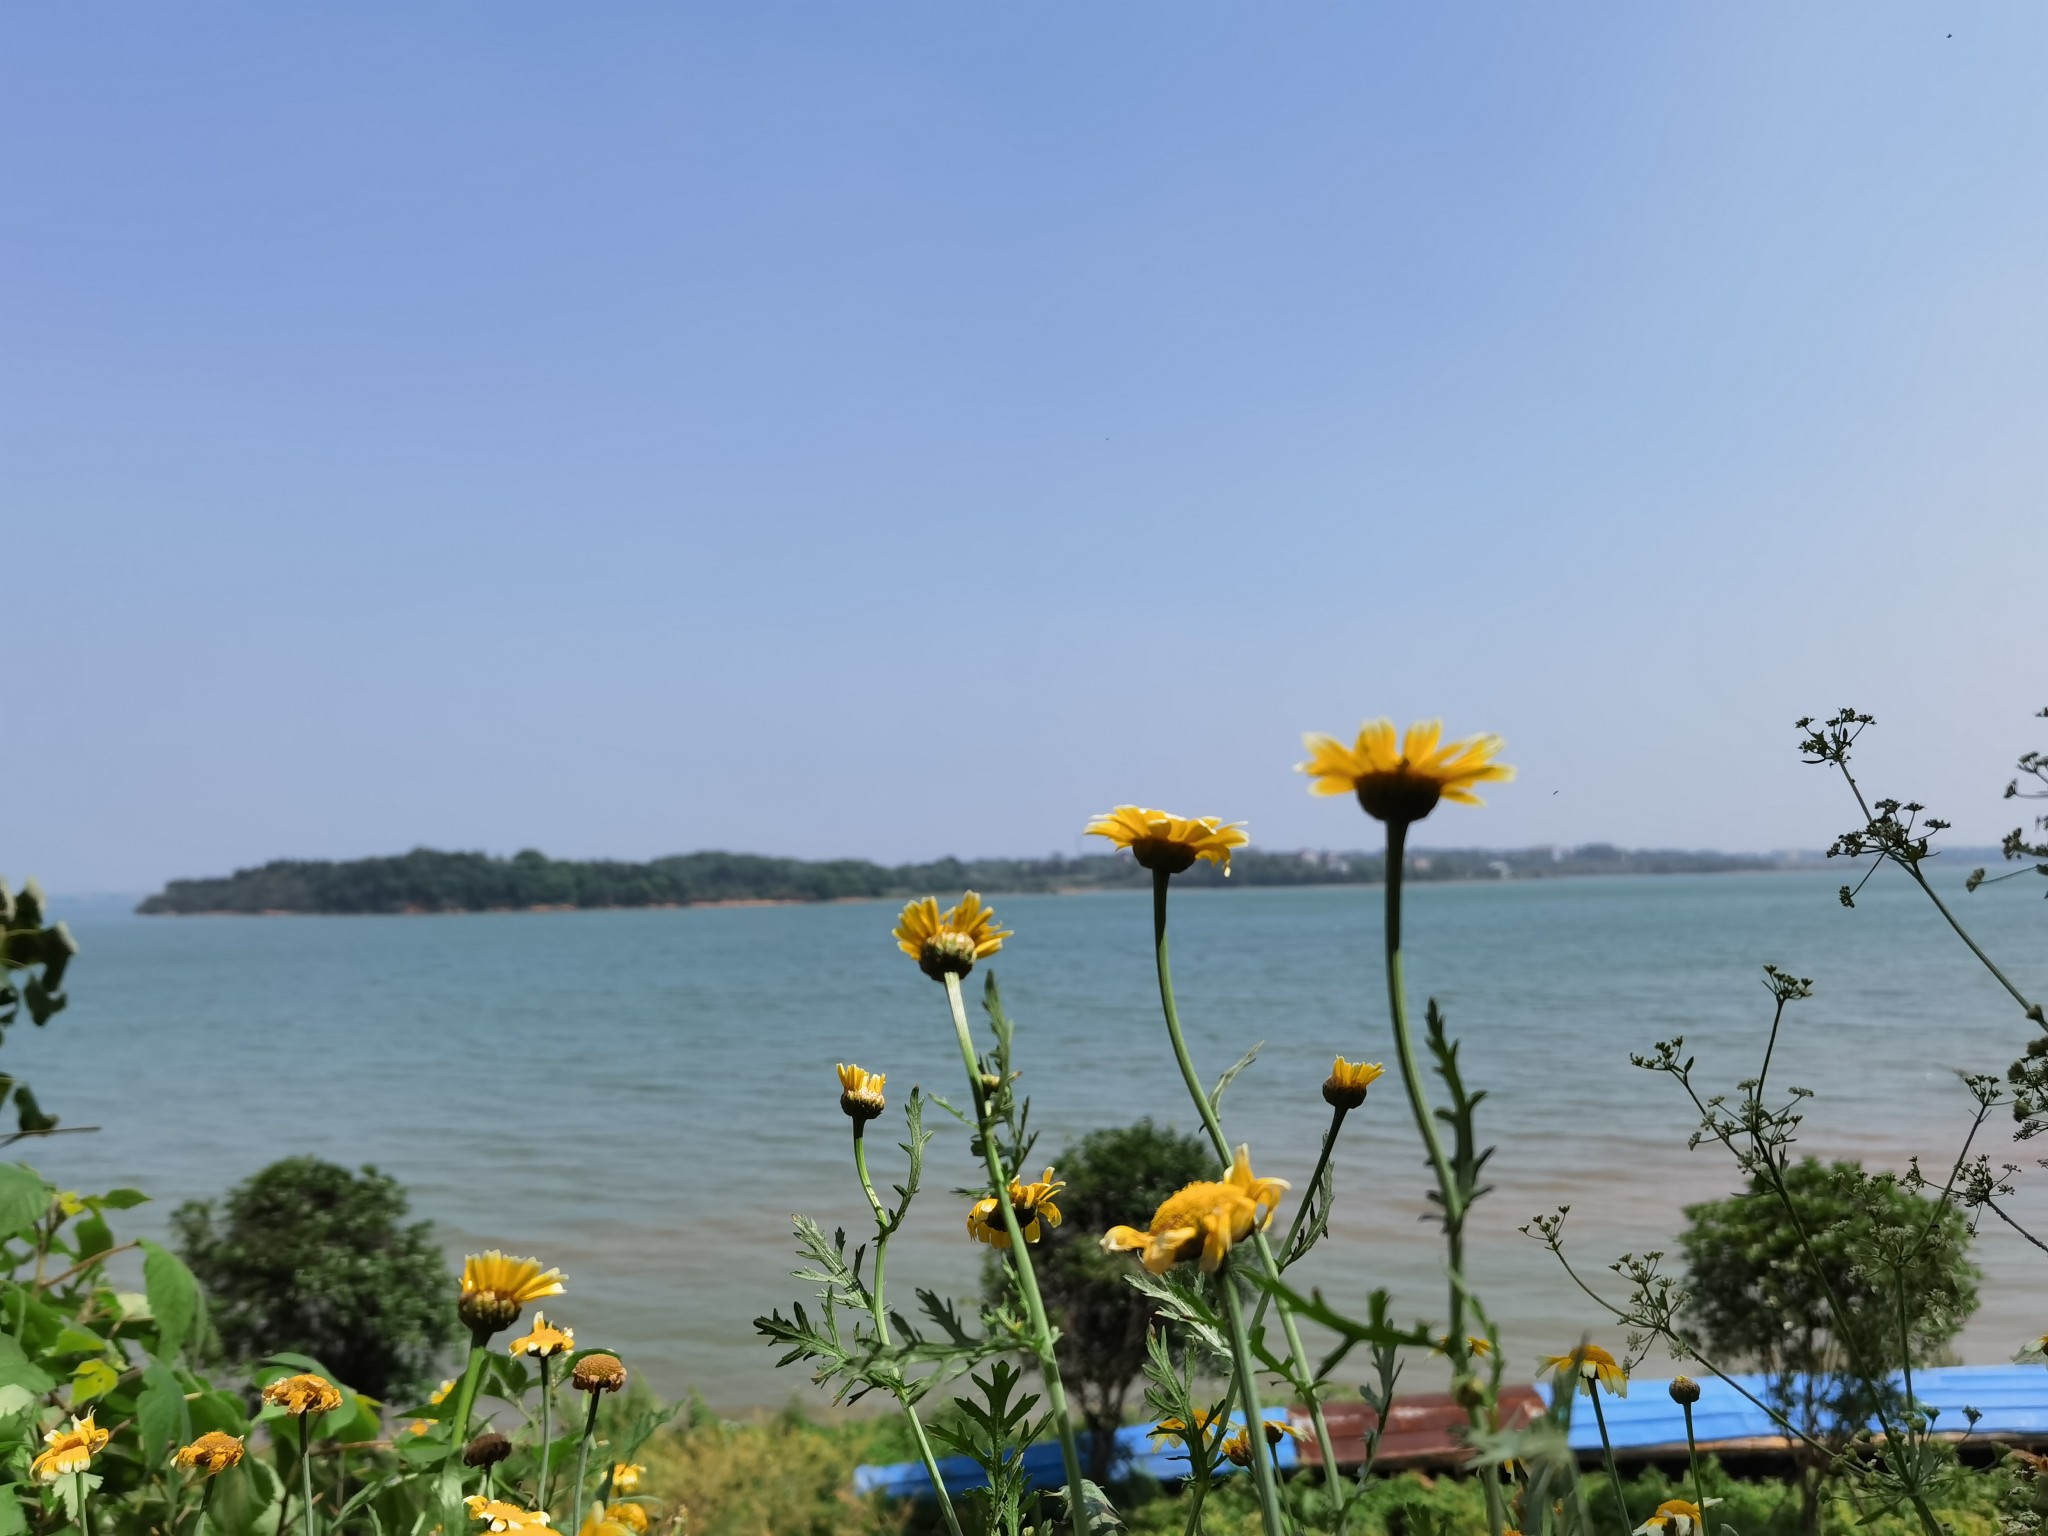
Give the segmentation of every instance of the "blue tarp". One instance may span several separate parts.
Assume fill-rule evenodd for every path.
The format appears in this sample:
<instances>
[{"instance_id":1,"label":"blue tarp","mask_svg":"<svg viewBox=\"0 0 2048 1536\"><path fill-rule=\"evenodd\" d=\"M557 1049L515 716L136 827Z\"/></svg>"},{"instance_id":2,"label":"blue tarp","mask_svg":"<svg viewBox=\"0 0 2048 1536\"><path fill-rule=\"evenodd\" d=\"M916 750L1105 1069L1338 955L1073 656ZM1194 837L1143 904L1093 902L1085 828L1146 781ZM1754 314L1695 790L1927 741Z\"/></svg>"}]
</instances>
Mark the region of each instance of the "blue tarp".
<instances>
[{"instance_id":1,"label":"blue tarp","mask_svg":"<svg viewBox=\"0 0 2048 1536\"><path fill-rule=\"evenodd\" d=\"M1970 1427L1963 1408L1972 1407L1982 1415L1974 1430L1979 1435L2048 1436L2048 1369L2037 1366L1952 1367L1914 1371L1914 1396L1926 1409L1939 1410L1933 1426L1937 1432L1960 1434ZM1685 1445L1684 1411L1668 1395L1668 1381L1634 1379L1625 1398L1601 1397L1611 1443L1617 1451ZM1696 1379L1702 1394L1693 1411L1696 1438L1701 1443L1772 1438L1781 1433L1768 1414L1720 1379L1703 1375ZM1578 1451L1597 1451L1600 1446L1599 1426L1583 1396L1574 1408L1569 1443ZM1738 1375L1732 1379L1764 1402L1769 1402L1767 1379L1759 1375ZM1547 1405L1553 1392L1549 1385L1537 1388Z\"/></svg>"},{"instance_id":2,"label":"blue tarp","mask_svg":"<svg viewBox=\"0 0 2048 1536\"><path fill-rule=\"evenodd\" d=\"M1163 1482L1186 1478L1188 1469L1184 1448L1176 1438L1155 1436L1149 1425L1127 1427L1117 1432L1118 1476L1145 1474ZM882 1493L895 1497L929 1496L931 1480L922 1463L915 1461L884 1466L862 1465L855 1470L854 1487L857 1494ZM1059 1486L1064 1480L1060 1449L1056 1442L1042 1442L1025 1450L1024 1467L1032 1487ZM968 1457L941 1457L939 1467L949 1493L959 1493L987 1483L982 1468ZM1295 1467L1299 1459L1292 1439L1283 1437L1275 1450L1276 1463L1283 1472ZM1289 1412L1280 1406L1263 1409L1263 1418L1286 1423ZM1243 1426L1242 1412L1231 1415L1233 1425ZM1221 1471L1234 1474L1238 1469L1225 1461ZM1088 1436L1082 1435L1084 1460Z\"/></svg>"}]
</instances>

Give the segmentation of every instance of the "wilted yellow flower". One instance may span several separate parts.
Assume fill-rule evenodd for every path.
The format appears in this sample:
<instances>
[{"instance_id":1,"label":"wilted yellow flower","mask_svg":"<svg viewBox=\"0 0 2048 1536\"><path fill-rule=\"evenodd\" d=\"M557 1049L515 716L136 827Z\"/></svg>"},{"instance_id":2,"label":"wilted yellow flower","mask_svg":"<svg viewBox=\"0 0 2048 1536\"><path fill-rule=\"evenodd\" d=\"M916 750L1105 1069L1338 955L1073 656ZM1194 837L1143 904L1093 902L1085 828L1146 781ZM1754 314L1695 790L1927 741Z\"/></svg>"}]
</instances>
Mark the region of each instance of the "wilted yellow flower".
<instances>
[{"instance_id":1,"label":"wilted yellow flower","mask_svg":"<svg viewBox=\"0 0 2048 1536\"><path fill-rule=\"evenodd\" d=\"M71 1426L52 1429L44 1434L46 1449L35 1457L31 1464L32 1475L41 1482L53 1482L63 1476L85 1472L89 1468L91 1460L108 1442L111 1433L96 1426L94 1413L89 1411L84 1416L74 1416Z\"/></svg>"},{"instance_id":2,"label":"wilted yellow flower","mask_svg":"<svg viewBox=\"0 0 2048 1536\"><path fill-rule=\"evenodd\" d=\"M174 1466L184 1470L197 1470L208 1476L214 1476L238 1464L243 1459L245 1447L243 1439L217 1431L208 1431L177 1451L173 1458Z\"/></svg>"},{"instance_id":3,"label":"wilted yellow flower","mask_svg":"<svg viewBox=\"0 0 2048 1536\"><path fill-rule=\"evenodd\" d=\"M1627 1375L1625 1370L1611 1354L1600 1346L1588 1344L1574 1354L1539 1357L1539 1372L1551 1372L1561 1378L1577 1364L1580 1389L1590 1396L1595 1390L1595 1381L1615 1397L1627 1396Z\"/></svg>"},{"instance_id":4,"label":"wilted yellow flower","mask_svg":"<svg viewBox=\"0 0 2048 1536\"><path fill-rule=\"evenodd\" d=\"M513 1356L530 1355L539 1359L548 1359L567 1352L573 1348L573 1330L555 1327L546 1323L544 1313L537 1311L532 1331L512 1341L508 1350Z\"/></svg>"},{"instance_id":5,"label":"wilted yellow flower","mask_svg":"<svg viewBox=\"0 0 2048 1536\"><path fill-rule=\"evenodd\" d=\"M1515 770L1494 760L1503 745L1499 737L1489 734L1441 745L1441 721L1416 722L1398 744L1392 721L1384 718L1363 724L1352 747L1325 735L1307 733L1303 740L1310 757L1297 770L1312 776L1311 793L1326 795L1355 793L1363 809L1379 820L1404 824L1427 817L1440 798L1463 804L1484 804L1470 789L1475 783L1512 780Z\"/></svg>"},{"instance_id":6,"label":"wilted yellow flower","mask_svg":"<svg viewBox=\"0 0 2048 1536\"><path fill-rule=\"evenodd\" d=\"M556 1269L543 1270L537 1258L511 1258L494 1249L465 1258L457 1309L462 1321L474 1331L494 1334L515 1322L525 1304L565 1291L565 1277Z\"/></svg>"},{"instance_id":7,"label":"wilted yellow flower","mask_svg":"<svg viewBox=\"0 0 2048 1536\"><path fill-rule=\"evenodd\" d=\"M585 1519L579 1536L643 1536L649 1528L649 1521L644 1508L636 1503L616 1503L608 1507L602 1504L594 1505Z\"/></svg>"},{"instance_id":8,"label":"wilted yellow flower","mask_svg":"<svg viewBox=\"0 0 2048 1536\"><path fill-rule=\"evenodd\" d=\"M887 1074L869 1072L854 1064L838 1064L836 1068L841 1086L840 1108L858 1126L882 1114L886 1106L884 1091Z\"/></svg>"},{"instance_id":9,"label":"wilted yellow flower","mask_svg":"<svg viewBox=\"0 0 2048 1536\"><path fill-rule=\"evenodd\" d=\"M1008 1186L1008 1194L1026 1243L1037 1243L1042 1235L1042 1225L1057 1227L1063 1219L1055 1198L1067 1186L1054 1178L1054 1168L1047 1167L1042 1179L1028 1184L1012 1179ZM992 1196L974 1202L967 1219L967 1229L975 1240L1003 1250L1013 1246L1006 1226L1001 1220L999 1204Z\"/></svg>"},{"instance_id":10,"label":"wilted yellow flower","mask_svg":"<svg viewBox=\"0 0 2048 1536\"><path fill-rule=\"evenodd\" d=\"M645 1465L628 1463L616 1463L613 1468L611 1485L613 1493L629 1493L638 1489L641 1479L646 1470Z\"/></svg>"},{"instance_id":11,"label":"wilted yellow flower","mask_svg":"<svg viewBox=\"0 0 2048 1536\"><path fill-rule=\"evenodd\" d=\"M1489 1339L1482 1336L1466 1335L1467 1354L1471 1357L1484 1358L1493 1354L1493 1346ZM1450 1338L1446 1335L1438 1338L1435 1349L1438 1354L1449 1354Z\"/></svg>"},{"instance_id":12,"label":"wilted yellow flower","mask_svg":"<svg viewBox=\"0 0 2048 1536\"><path fill-rule=\"evenodd\" d=\"M464 1501L471 1519L484 1521L491 1532L501 1532L547 1526L550 1518L545 1510L530 1511L513 1504L479 1495L472 1495Z\"/></svg>"},{"instance_id":13,"label":"wilted yellow flower","mask_svg":"<svg viewBox=\"0 0 2048 1536\"><path fill-rule=\"evenodd\" d=\"M1322 1086L1322 1095L1331 1106L1347 1110L1358 1108L1366 1102L1369 1086L1385 1074L1384 1065L1377 1063L1351 1062L1339 1055L1335 1060L1331 1073Z\"/></svg>"},{"instance_id":14,"label":"wilted yellow flower","mask_svg":"<svg viewBox=\"0 0 2048 1536\"><path fill-rule=\"evenodd\" d=\"M1172 875L1185 871L1199 859L1218 864L1228 875L1232 850L1249 842L1240 822L1226 824L1216 817L1184 818L1163 811L1122 804L1094 819L1084 830L1086 835L1103 836L1119 848L1128 848L1140 866Z\"/></svg>"},{"instance_id":15,"label":"wilted yellow flower","mask_svg":"<svg viewBox=\"0 0 2048 1536\"><path fill-rule=\"evenodd\" d=\"M1648 1520L1634 1530L1631 1536L1705 1536L1706 1528L1703 1508L1722 1502L1718 1499L1709 1498L1697 1504L1681 1499L1672 1499L1662 1502Z\"/></svg>"},{"instance_id":16,"label":"wilted yellow flower","mask_svg":"<svg viewBox=\"0 0 2048 1536\"><path fill-rule=\"evenodd\" d=\"M1222 1182L1200 1181L1186 1185L1158 1208L1147 1231L1119 1225L1104 1235L1100 1243L1108 1251L1141 1251L1143 1264L1151 1273L1161 1273L1182 1260L1198 1258L1203 1271L1215 1272L1233 1245L1248 1237L1255 1227L1269 1225L1288 1182L1253 1176L1247 1146L1237 1147L1230 1172Z\"/></svg>"},{"instance_id":17,"label":"wilted yellow flower","mask_svg":"<svg viewBox=\"0 0 2048 1536\"><path fill-rule=\"evenodd\" d=\"M902 950L916 960L922 970L934 980L967 975L975 962L999 952L1010 931L997 929L992 910L983 905L978 894L969 890L956 905L942 913L932 896L912 901L905 906L893 934Z\"/></svg>"},{"instance_id":18,"label":"wilted yellow flower","mask_svg":"<svg viewBox=\"0 0 2048 1536\"><path fill-rule=\"evenodd\" d=\"M438 1405L445 1401L456 1386L456 1381L452 1378L444 1380L430 1395L429 1401L431 1405Z\"/></svg>"},{"instance_id":19,"label":"wilted yellow flower","mask_svg":"<svg viewBox=\"0 0 2048 1536\"><path fill-rule=\"evenodd\" d=\"M339 1407L343 1400L341 1391L324 1377L303 1373L274 1380L262 1389L262 1399L266 1404L283 1407L289 1414L302 1417L310 1414L327 1412Z\"/></svg>"},{"instance_id":20,"label":"wilted yellow flower","mask_svg":"<svg viewBox=\"0 0 2048 1536\"><path fill-rule=\"evenodd\" d=\"M1222 1450L1227 1459L1239 1467L1248 1467L1251 1461L1251 1443L1245 1429L1239 1428L1224 1440ZM1299 1442L1308 1438L1303 1432L1288 1422L1266 1419L1261 1421L1266 1442L1269 1447L1278 1445L1283 1438L1291 1438Z\"/></svg>"}]
</instances>

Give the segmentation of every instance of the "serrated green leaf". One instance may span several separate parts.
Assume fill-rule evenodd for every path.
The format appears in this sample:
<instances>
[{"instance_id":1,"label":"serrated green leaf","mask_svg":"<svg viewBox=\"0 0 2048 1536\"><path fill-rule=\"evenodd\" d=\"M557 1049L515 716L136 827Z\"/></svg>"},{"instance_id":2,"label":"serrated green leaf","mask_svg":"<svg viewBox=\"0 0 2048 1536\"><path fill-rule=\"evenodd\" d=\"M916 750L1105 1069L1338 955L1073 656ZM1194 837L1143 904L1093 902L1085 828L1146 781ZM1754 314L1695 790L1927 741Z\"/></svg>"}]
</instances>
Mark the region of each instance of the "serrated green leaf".
<instances>
[{"instance_id":1,"label":"serrated green leaf","mask_svg":"<svg viewBox=\"0 0 2048 1536\"><path fill-rule=\"evenodd\" d=\"M0 1486L0 1536L22 1536L27 1528L27 1523L14 1486Z\"/></svg>"},{"instance_id":2,"label":"serrated green leaf","mask_svg":"<svg viewBox=\"0 0 2048 1536\"><path fill-rule=\"evenodd\" d=\"M0 1333L0 1385L15 1385L39 1397L52 1390L56 1384L56 1378L29 1358L16 1340Z\"/></svg>"},{"instance_id":3,"label":"serrated green leaf","mask_svg":"<svg viewBox=\"0 0 2048 1536\"><path fill-rule=\"evenodd\" d=\"M179 1257L153 1242L143 1239L145 1287L151 1311L158 1329L157 1355L167 1358L175 1357L195 1334L199 1323L201 1302L197 1281Z\"/></svg>"},{"instance_id":4,"label":"serrated green leaf","mask_svg":"<svg viewBox=\"0 0 2048 1536\"><path fill-rule=\"evenodd\" d=\"M92 1198L87 1202L106 1209L125 1210L148 1202L150 1197L138 1190L123 1187L114 1189Z\"/></svg>"},{"instance_id":5,"label":"serrated green leaf","mask_svg":"<svg viewBox=\"0 0 2048 1536\"><path fill-rule=\"evenodd\" d=\"M27 1232L48 1213L52 1194L50 1188L34 1170L22 1163L0 1163L0 1241Z\"/></svg>"},{"instance_id":6,"label":"serrated green leaf","mask_svg":"<svg viewBox=\"0 0 2048 1536\"><path fill-rule=\"evenodd\" d=\"M160 1362L152 1361L143 1376L144 1387L137 1399L136 1418L146 1467L160 1466L171 1445L183 1442L187 1437L187 1419L183 1387L175 1372Z\"/></svg>"},{"instance_id":7,"label":"serrated green leaf","mask_svg":"<svg viewBox=\"0 0 2048 1536\"><path fill-rule=\"evenodd\" d=\"M241 1462L218 1475L212 1482L207 1507L208 1517L222 1536L269 1536L276 1531L280 1512L280 1483L265 1463L253 1456L245 1456Z\"/></svg>"},{"instance_id":8,"label":"serrated green leaf","mask_svg":"<svg viewBox=\"0 0 2048 1536\"><path fill-rule=\"evenodd\" d=\"M72 1373L71 1400L74 1407L84 1404L106 1393L118 1384L121 1373L103 1359L90 1359L80 1363Z\"/></svg>"}]
</instances>

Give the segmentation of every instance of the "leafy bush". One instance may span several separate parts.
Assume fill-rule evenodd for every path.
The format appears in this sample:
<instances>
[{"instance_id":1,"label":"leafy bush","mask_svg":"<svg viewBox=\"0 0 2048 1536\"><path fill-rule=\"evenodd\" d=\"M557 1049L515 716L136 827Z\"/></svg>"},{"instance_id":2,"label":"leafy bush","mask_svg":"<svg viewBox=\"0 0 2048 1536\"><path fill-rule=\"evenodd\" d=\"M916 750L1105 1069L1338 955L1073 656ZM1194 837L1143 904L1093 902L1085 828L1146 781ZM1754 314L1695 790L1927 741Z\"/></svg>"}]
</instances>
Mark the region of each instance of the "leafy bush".
<instances>
[{"instance_id":1,"label":"leafy bush","mask_svg":"<svg viewBox=\"0 0 2048 1536\"><path fill-rule=\"evenodd\" d=\"M1773 1400L1798 1428L1824 1445L1840 1446L1878 1410L1900 1397L1891 1376L1905 1366L1933 1363L1976 1307L1978 1270L1968 1259L1969 1225L1954 1203L1932 1201L1895 1175L1867 1173L1857 1162L1823 1163L1810 1157L1782 1167L1782 1196L1761 1173L1742 1196L1690 1206L1681 1244L1689 1271L1689 1314L1717 1358L1747 1360L1771 1377ZM1821 1465L1812 1457L1806 1475L1806 1530L1818 1530Z\"/></svg>"},{"instance_id":2,"label":"leafy bush","mask_svg":"<svg viewBox=\"0 0 2048 1536\"><path fill-rule=\"evenodd\" d=\"M226 1195L218 1214L213 1202L186 1202L171 1218L180 1252L209 1295L218 1337L229 1360L246 1363L284 1352L317 1357L362 1393L381 1399L424 1392L460 1333L452 1300L456 1285L424 1222L406 1224L408 1199L396 1180L366 1165L359 1174L310 1156L274 1162Z\"/></svg>"},{"instance_id":3,"label":"leafy bush","mask_svg":"<svg viewBox=\"0 0 2048 1536\"><path fill-rule=\"evenodd\" d=\"M1158 1126L1147 1118L1131 1126L1093 1131L1064 1149L1055 1166L1067 1186L1060 1202L1065 1221L1042 1242L1037 1274L1049 1317L1062 1333L1058 1345L1060 1370L1077 1400L1091 1437L1091 1474L1099 1483L1110 1476L1114 1432L1122 1423L1130 1389L1144 1370L1147 1331L1156 1317L1151 1299L1128 1283L1128 1260L1102 1252L1097 1239L1113 1225L1145 1220L1151 1211L1188 1182L1220 1177L1215 1160L1201 1138ZM991 1265L991 1289L1005 1282L1008 1270Z\"/></svg>"}]
</instances>

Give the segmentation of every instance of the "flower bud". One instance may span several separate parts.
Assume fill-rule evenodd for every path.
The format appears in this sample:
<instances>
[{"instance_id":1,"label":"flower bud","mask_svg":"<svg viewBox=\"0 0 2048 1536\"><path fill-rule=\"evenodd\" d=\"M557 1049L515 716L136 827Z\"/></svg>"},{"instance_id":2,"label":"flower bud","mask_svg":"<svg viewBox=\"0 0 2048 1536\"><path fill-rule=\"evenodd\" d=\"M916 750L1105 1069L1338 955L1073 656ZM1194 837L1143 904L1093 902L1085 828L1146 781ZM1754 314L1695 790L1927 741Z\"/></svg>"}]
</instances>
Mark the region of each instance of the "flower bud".
<instances>
[{"instance_id":1,"label":"flower bud","mask_svg":"<svg viewBox=\"0 0 2048 1536\"><path fill-rule=\"evenodd\" d=\"M625 1385L627 1378L626 1368L614 1355L600 1353L582 1356L574 1366L571 1375L571 1385L577 1390L594 1394L602 1392L615 1393Z\"/></svg>"},{"instance_id":2,"label":"flower bud","mask_svg":"<svg viewBox=\"0 0 2048 1536\"><path fill-rule=\"evenodd\" d=\"M1673 1401L1683 1405L1690 1405L1698 1402L1702 1395L1700 1386L1688 1376L1680 1375L1671 1380L1668 1386L1668 1393Z\"/></svg>"}]
</instances>

